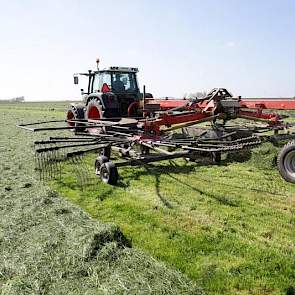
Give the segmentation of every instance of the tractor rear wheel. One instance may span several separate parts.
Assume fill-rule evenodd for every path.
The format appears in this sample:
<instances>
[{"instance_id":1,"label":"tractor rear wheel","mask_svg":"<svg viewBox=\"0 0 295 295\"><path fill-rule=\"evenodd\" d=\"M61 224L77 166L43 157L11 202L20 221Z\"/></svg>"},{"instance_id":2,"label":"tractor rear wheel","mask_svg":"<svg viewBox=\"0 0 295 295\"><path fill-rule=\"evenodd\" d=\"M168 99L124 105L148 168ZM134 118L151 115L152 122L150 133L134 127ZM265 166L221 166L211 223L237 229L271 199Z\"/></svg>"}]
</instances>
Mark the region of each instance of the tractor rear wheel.
<instances>
[{"instance_id":1,"label":"tractor rear wheel","mask_svg":"<svg viewBox=\"0 0 295 295\"><path fill-rule=\"evenodd\" d=\"M73 120L84 120L85 118L85 109L84 105L75 104L71 104L67 112L67 116L66 119L70 121ZM84 124L82 123L68 122L68 126L73 128L76 132L81 132L85 131L85 127L83 127Z\"/></svg>"},{"instance_id":2,"label":"tractor rear wheel","mask_svg":"<svg viewBox=\"0 0 295 295\"><path fill-rule=\"evenodd\" d=\"M118 173L117 168L114 163L110 161L111 162L107 162L101 165L100 170L100 174L101 180L105 183L112 185L116 185L116 184L118 180Z\"/></svg>"},{"instance_id":3,"label":"tractor rear wheel","mask_svg":"<svg viewBox=\"0 0 295 295\"><path fill-rule=\"evenodd\" d=\"M277 158L277 163L278 169L282 177L287 181L293 183L295 183L295 140L293 140L285 145L280 152Z\"/></svg>"},{"instance_id":4,"label":"tractor rear wheel","mask_svg":"<svg viewBox=\"0 0 295 295\"><path fill-rule=\"evenodd\" d=\"M89 101L86 108L86 118L89 120L98 120L102 118L103 117L102 106L99 100L98 100L94 98Z\"/></svg>"}]
</instances>

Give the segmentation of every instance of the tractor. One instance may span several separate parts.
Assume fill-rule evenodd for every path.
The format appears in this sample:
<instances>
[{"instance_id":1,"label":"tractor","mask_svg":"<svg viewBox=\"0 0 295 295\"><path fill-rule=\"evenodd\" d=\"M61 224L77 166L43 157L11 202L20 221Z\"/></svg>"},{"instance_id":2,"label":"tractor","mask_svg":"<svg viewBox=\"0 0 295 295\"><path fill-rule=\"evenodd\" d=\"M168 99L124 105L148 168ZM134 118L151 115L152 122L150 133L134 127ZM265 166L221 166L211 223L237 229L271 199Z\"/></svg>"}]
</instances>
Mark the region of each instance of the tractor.
<instances>
[{"instance_id":1,"label":"tractor","mask_svg":"<svg viewBox=\"0 0 295 295\"><path fill-rule=\"evenodd\" d=\"M71 104L68 110L66 119L71 122L67 123L73 127L81 126L81 123L76 123L73 121L94 120L98 120L104 118L137 117L142 116L142 108L140 108L140 101L145 98L152 98L151 93L141 93L138 85L137 78L138 68L132 67L125 67L113 66L100 70L98 66L100 60L97 60L97 70L95 71L89 70L88 73L80 73L74 74L74 84L79 84L79 76L84 76L88 77L88 88L86 93L82 88L81 92L84 97L84 104Z\"/></svg>"}]
</instances>

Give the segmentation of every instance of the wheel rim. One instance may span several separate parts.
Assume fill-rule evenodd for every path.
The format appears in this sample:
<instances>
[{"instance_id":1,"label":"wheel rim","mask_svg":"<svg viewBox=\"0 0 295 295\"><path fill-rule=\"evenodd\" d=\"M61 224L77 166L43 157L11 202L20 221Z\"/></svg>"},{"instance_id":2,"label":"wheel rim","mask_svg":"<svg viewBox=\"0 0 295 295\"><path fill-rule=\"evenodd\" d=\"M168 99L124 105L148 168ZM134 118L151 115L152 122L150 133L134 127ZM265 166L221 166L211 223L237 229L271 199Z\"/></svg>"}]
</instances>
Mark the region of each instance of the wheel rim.
<instances>
[{"instance_id":1,"label":"wheel rim","mask_svg":"<svg viewBox=\"0 0 295 295\"><path fill-rule=\"evenodd\" d=\"M75 119L75 115L72 110L68 110L67 115L67 120L71 120ZM73 122L68 122L68 126L70 127L74 127L75 125L75 123Z\"/></svg>"},{"instance_id":2,"label":"wheel rim","mask_svg":"<svg viewBox=\"0 0 295 295\"><path fill-rule=\"evenodd\" d=\"M95 166L95 174L99 176L100 174L100 169L101 165L100 164L98 161L96 161Z\"/></svg>"},{"instance_id":3,"label":"wheel rim","mask_svg":"<svg viewBox=\"0 0 295 295\"><path fill-rule=\"evenodd\" d=\"M95 106L90 106L88 110L88 119L100 119L100 110Z\"/></svg>"},{"instance_id":4,"label":"wheel rim","mask_svg":"<svg viewBox=\"0 0 295 295\"><path fill-rule=\"evenodd\" d=\"M102 182L107 182L108 180L109 174L107 169L103 167L101 170L100 174L102 175L100 175L102 180L104 181Z\"/></svg>"},{"instance_id":5,"label":"wheel rim","mask_svg":"<svg viewBox=\"0 0 295 295\"><path fill-rule=\"evenodd\" d=\"M293 150L286 154L286 155L284 159L284 165L286 172L290 177L295 178L295 150Z\"/></svg>"}]
</instances>

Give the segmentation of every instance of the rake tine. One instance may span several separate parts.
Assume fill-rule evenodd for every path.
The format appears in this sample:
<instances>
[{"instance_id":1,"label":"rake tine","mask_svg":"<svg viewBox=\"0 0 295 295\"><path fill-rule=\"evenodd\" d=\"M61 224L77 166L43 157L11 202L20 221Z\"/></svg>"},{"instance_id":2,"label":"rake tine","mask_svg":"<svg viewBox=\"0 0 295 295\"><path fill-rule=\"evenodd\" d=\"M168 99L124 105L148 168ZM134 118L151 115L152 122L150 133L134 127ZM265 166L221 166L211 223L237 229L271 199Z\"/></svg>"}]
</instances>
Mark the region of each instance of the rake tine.
<instances>
[{"instance_id":1,"label":"rake tine","mask_svg":"<svg viewBox=\"0 0 295 295\"><path fill-rule=\"evenodd\" d=\"M38 170L39 172L40 168L38 158L38 154L35 150L34 158L35 170Z\"/></svg>"},{"instance_id":2,"label":"rake tine","mask_svg":"<svg viewBox=\"0 0 295 295\"><path fill-rule=\"evenodd\" d=\"M41 176L42 171L41 168L42 170L41 165L40 154L36 152L35 153L35 162L36 168L38 171L39 176L39 180L41 181L42 175Z\"/></svg>"},{"instance_id":3,"label":"rake tine","mask_svg":"<svg viewBox=\"0 0 295 295\"><path fill-rule=\"evenodd\" d=\"M85 180L84 181L84 176L81 170L81 157L79 155L74 157L75 167L77 170L79 176L79 180L82 192L84 190Z\"/></svg>"},{"instance_id":4,"label":"rake tine","mask_svg":"<svg viewBox=\"0 0 295 295\"><path fill-rule=\"evenodd\" d=\"M44 181L45 179L45 158L43 154L45 153L43 152L41 153L40 153L41 169L41 180Z\"/></svg>"},{"instance_id":5,"label":"rake tine","mask_svg":"<svg viewBox=\"0 0 295 295\"><path fill-rule=\"evenodd\" d=\"M46 181L49 181L51 177L50 164L50 152L48 153L49 152L45 152L46 158Z\"/></svg>"},{"instance_id":6,"label":"rake tine","mask_svg":"<svg viewBox=\"0 0 295 295\"><path fill-rule=\"evenodd\" d=\"M54 148L51 152L50 167L51 165L51 179L55 179L55 173L56 175L55 167L56 159L55 154L55 150Z\"/></svg>"},{"instance_id":7,"label":"rake tine","mask_svg":"<svg viewBox=\"0 0 295 295\"><path fill-rule=\"evenodd\" d=\"M79 155L78 154L77 160L77 164L78 162L77 169L78 167L80 172L81 178L81 186L82 186L81 188L83 192L84 188L87 184L87 175L84 173L83 168L83 156ZM79 164L79 168L78 166Z\"/></svg>"},{"instance_id":8,"label":"rake tine","mask_svg":"<svg viewBox=\"0 0 295 295\"><path fill-rule=\"evenodd\" d=\"M43 160L42 156L44 156L40 153L38 153L38 157L39 167L40 168L39 171L39 175L40 181L43 181L43 172L44 174L43 168L44 170L43 164Z\"/></svg>"},{"instance_id":9,"label":"rake tine","mask_svg":"<svg viewBox=\"0 0 295 295\"><path fill-rule=\"evenodd\" d=\"M49 150L49 153L47 154L48 156L48 168L49 180L53 179L52 178L52 150Z\"/></svg>"},{"instance_id":10,"label":"rake tine","mask_svg":"<svg viewBox=\"0 0 295 295\"><path fill-rule=\"evenodd\" d=\"M59 168L58 163L59 165L58 161L59 162L58 154L58 150L53 151L55 152L55 160L56 158L55 165L55 170L56 172L55 179L57 179L57 175L61 174L59 172Z\"/></svg>"},{"instance_id":11,"label":"rake tine","mask_svg":"<svg viewBox=\"0 0 295 295\"><path fill-rule=\"evenodd\" d=\"M89 181L90 177L89 176L90 174L84 159L85 159L84 157L80 156L81 170L86 187L90 182Z\"/></svg>"},{"instance_id":12,"label":"rake tine","mask_svg":"<svg viewBox=\"0 0 295 295\"><path fill-rule=\"evenodd\" d=\"M41 177L43 182L46 181L46 154L43 150L40 154L41 155L41 159L42 173L42 177ZM41 148L45 148L45 145L43 144L42 143Z\"/></svg>"},{"instance_id":13,"label":"rake tine","mask_svg":"<svg viewBox=\"0 0 295 295\"><path fill-rule=\"evenodd\" d=\"M65 149L61 149L60 151L62 154L62 159L66 159L67 158L66 155L68 151L68 148L63 148Z\"/></svg>"},{"instance_id":14,"label":"rake tine","mask_svg":"<svg viewBox=\"0 0 295 295\"><path fill-rule=\"evenodd\" d=\"M44 180L47 181L48 179L48 165L47 152L43 152L44 156L43 155L44 163Z\"/></svg>"},{"instance_id":15,"label":"rake tine","mask_svg":"<svg viewBox=\"0 0 295 295\"><path fill-rule=\"evenodd\" d=\"M43 169L44 169L43 165L43 161L42 154L40 153L38 153L38 161L39 171L39 175L40 181L43 181Z\"/></svg>"},{"instance_id":16,"label":"rake tine","mask_svg":"<svg viewBox=\"0 0 295 295\"><path fill-rule=\"evenodd\" d=\"M52 150L50 149L47 151L49 152L45 152L46 154L47 163L46 161L47 174L47 180L51 180L52 174L51 166L52 160ZM51 148L51 144L49 147Z\"/></svg>"},{"instance_id":17,"label":"rake tine","mask_svg":"<svg viewBox=\"0 0 295 295\"><path fill-rule=\"evenodd\" d=\"M60 156L60 151L58 150L56 151L58 160L57 163L57 167L59 176L59 180L61 180L61 174L62 166L61 168L62 163L61 154Z\"/></svg>"},{"instance_id":18,"label":"rake tine","mask_svg":"<svg viewBox=\"0 0 295 295\"><path fill-rule=\"evenodd\" d=\"M82 167L84 168L87 184L87 185L91 185L94 184L94 181L91 181L95 179L91 176L95 175L90 171L88 166L85 160L85 158L83 158L82 161Z\"/></svg>"},{"instance_id":19,"label":"rake tine","mask_svg":"<svg viewBox=\"0 0 295 295\"><path fill-rule=\"evenodd\" d=\"M87 167L84 159L85 159L84 157L80 156L81 166L81 171L84 177L86 187L88 185L89 181L89 175Z\"/></svg>"},{"instance_id":20,"label":"rake tine","mask_svg":"<svg viewBox=\"0 0 295 295\"><path fill-rule=\"evenodd\" d=\"M58 161L57 154L57 149L54 149L53 152L53 161L52 163L53 175L54 173L53 178L56 179L57 171L57 159ZM56 147L56 144L55 145Z\"/></svg>"},{"instance_id":21,"label":"rake tine","mask_svg":"<svg viewBox=\"0 0 295 295\"><path fill-rule=\"evenodd\" d=\"M55 150L52 150L51 155L52 156L51 159L51 165L52 179L55 179L55 173L56 175L55 167L56 159L55 154Z\"/></svg>"},{"instance_id":22,"label":"rake tine","mask_svg":"<svg viewBox=\"0 0 295 295\"><path fill-rule=\"evenodd\" d=\"M35 170L39 170L38 162L37 155L36 151L35 150L34 159Z\"/></svg>"},{"instance_id":23,"label":"rake tine","mask_svg":"<svg viewBox=\"0 0 295 295\"><path fill-rule=\"evenodd\" d=\"M70 157L70 161L73 166L74 172L76 175L76 177L78 181L82 191L83 191L83 186L81 182L81 178L79 169L78 169L76 161L76 157L72 156L74 157Z\"/></svg>"}]
</instances>

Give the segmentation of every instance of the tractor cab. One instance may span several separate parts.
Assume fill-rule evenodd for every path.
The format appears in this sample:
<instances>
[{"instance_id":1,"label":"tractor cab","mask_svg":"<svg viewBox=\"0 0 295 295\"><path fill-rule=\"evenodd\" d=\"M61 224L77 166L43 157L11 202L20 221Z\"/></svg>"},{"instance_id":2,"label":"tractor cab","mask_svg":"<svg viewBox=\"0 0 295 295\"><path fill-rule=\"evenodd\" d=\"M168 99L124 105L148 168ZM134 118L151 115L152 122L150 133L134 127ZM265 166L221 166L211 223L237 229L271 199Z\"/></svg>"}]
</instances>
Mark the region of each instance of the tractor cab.
<instances>
[{"instance_id":1,"label":"tractor cab","mask_svg":"<svg viewBox=\"0 0 295 295\"><path fill-rule=\"evenodd\" d=\"M74 74L74 84L78 84L78 76L80 75L88 77L88 90L86 93L82 88L81 90L83 95L84 95L86 107L86 117L92 119L98 119L98 116L109 117L120 117L128 115L128 109L133 102L138 102L141 96L137 80L137 75L138 69L130 67L121 67L113 66L102 70L92 71L91 70L86 73ZM90 111L88 105L91 103L96 105L91 107ZM97 111L93 112L93 108L97 108Z\"/></svg>"},{"instance_id":2,"label":"tractor cab","mask_svg":"<svg viewBox=\"0 0 295 295\"><path fill-rule=\"evenodd\" d=\"M138 68L116 67L110 67L110 68L95 72L93 77L93 81L91 87L92 93L100 93L105 94L112 97L111 93L115 97L118 102L120 111L118 112L118 116L127 116L129 106L134 102L139 100L140 96L140 92L137 81L137 76Z\"/></svg>"},{"instance_id":3,"label":"tractor cab","mask_svg":"<svg viewBox=\"0 0 295 295\"><path fill-rule=\"evenodd\" d=\"M109 69L105 69L101 71L94 72L92 90L92 92L103 92L101 93L111 92L117 95L130 95L138 97L139 95L139 89L137 81L136 73L138 72L138 68L114 67L110 67Z\"/></svg>"}]
</instances>

